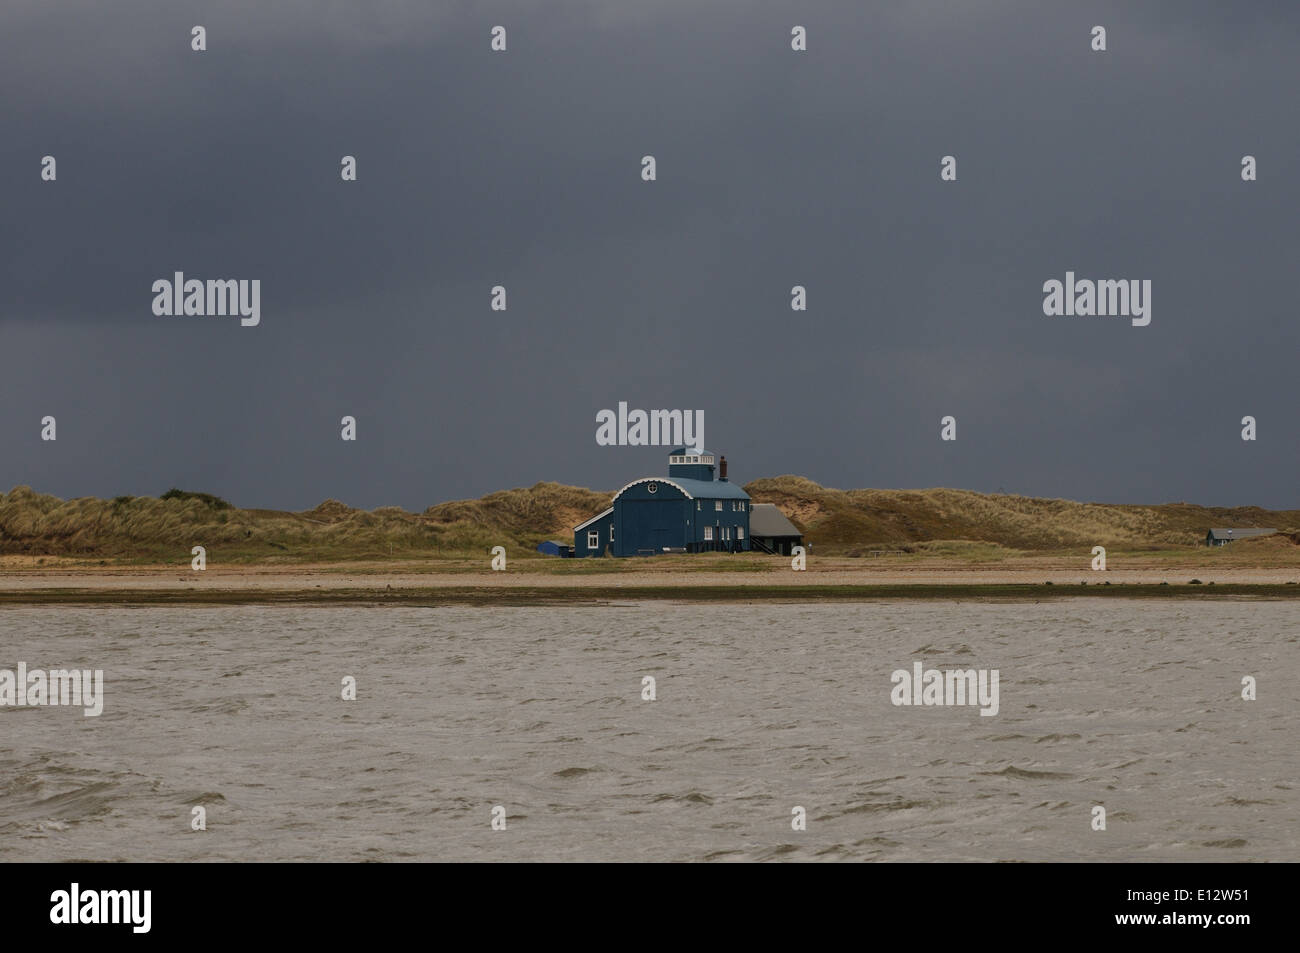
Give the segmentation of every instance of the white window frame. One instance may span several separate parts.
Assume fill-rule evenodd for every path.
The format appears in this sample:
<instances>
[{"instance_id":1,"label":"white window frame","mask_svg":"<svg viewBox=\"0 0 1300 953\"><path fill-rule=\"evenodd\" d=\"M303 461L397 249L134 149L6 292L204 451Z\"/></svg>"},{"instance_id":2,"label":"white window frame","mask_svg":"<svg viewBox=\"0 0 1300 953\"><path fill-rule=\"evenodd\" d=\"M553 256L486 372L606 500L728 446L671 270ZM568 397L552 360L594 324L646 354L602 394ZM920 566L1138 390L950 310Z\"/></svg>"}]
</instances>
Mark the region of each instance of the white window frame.
<instances>
[{"instance_id":1,"label":"white window frame","mask_svg":"<svg viewBox=\"0 0 1300 953\"><path fill-rule=\"evenodd\" d=\"M704 541L713 541L713 527L706 525L704 528Z\"/></svg>"},{"instance_id":2,"label":"white window frame","mask_svg":"<svg viewBox=\"0 0 1300 953\"><path fill-rule=\"evenodd\" d=\"M717 500L715 503L715 511L719 511L719 512L723 510L723 504L721 500Z\"/></svg>"},{"instance_id":3,"label":"white window frame","mask_svg":"<svg viewBox=\"0 0 1300 953\"><path fill-rule=\"evenodd\" d=\"M613 542L615 538L615 533L614 524L612 520L609 527L609 538L610 542Z\"/></svg>"},{"instance_id":4,"label":"white window frame","mask_svg":"<svg viewBox=\"0 0 1300 953\"><path fill-rule=\"evenodd\" d=\"M743 541L745 537L744 534L744 526L737 526L737 541Z\"/></svg>"},{"instance_id":5,"label":"white window frame","mask_svg":"<svg viewBox=\"0 0 1300 953\"><path fill-rule=\"evenodd\" d=\"M588 531L588 537L587 548L590 550L595 549L599 549L599 532L596 528Z\"/></svg>"}]
</instances>

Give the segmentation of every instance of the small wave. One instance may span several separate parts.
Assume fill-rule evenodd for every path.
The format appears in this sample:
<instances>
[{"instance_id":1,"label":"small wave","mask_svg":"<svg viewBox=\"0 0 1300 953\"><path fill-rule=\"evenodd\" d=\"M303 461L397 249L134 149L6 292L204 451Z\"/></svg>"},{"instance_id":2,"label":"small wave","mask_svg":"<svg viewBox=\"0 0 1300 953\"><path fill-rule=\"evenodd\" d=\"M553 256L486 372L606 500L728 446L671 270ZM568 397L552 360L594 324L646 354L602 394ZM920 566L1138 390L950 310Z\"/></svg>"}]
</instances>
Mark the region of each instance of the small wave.
<instances>
[{"instance_id":1,"label":"small wave","mask_svg":"<svg viewBox=\"0 0 1300 953\"><path fill-rule=\"evenodd\" d=\"M871 813L918 809L931 807L934 802L922 800L914 800L897 797L891 800L861 804L845 809L841 814Z\"/></svg>"},{"instance_id":2,"label":"small wave","mask_svg":"<svg viewBox=\"0 0 1300 953\"><path fill-rule=\"evenodd\" d=\"M235 714L245 710L249 707L248 702L241 698L228 698L213 703L193 706L188 710L195 713Z\"/></svg>"},{"instance_id":3,"label":"small wave","mask_svg":"<svg viewBox=\"0 0 1300 953\"><path fill-rule=\"evenodd\" d=\"M1073 776L1067 773L1048 771L1039 771L1019 768L1014 766L1009 766L999 771L991 772L980 772L981 774L991 776L1000 776L1036 780L1062 780L1069 779Z\"/></svg>"},{"instance_id":4,"label":"small wave","mask_svg":"<svg viewBox=\"0 0 1300 953\"><path fill-rule=\"evenodd\" d=\"M778 859L797 852L801 850L800 845L786 843L774 846L774 847L760 851L754 855L755 859L760 861L774 859Z\"/></svg>"},{"instance_id":5,"label":"small wave","mask_svg":"<svg viewBox=\"0 0 1300 953\"><path fill-rule=\"evenodd\" d=\"M655 796L652 800L652 803L659 803L665 801L681 801L689 803L696 803L710 805L714 803L712 798L698 791L693 791L683 795L675 795L666 793Z\"/></svg>"},{"instance_id":6,"label":"small wave","mask_svg":"<svg viewBox=\"0 0 1300 953\"><path fill-rule=\"evenodd\" d=\"M704 855L703 860L706 862L711 862L734 856L740 855L744 852L737 850L717 850Z\"/></svg>"}]
</instances>

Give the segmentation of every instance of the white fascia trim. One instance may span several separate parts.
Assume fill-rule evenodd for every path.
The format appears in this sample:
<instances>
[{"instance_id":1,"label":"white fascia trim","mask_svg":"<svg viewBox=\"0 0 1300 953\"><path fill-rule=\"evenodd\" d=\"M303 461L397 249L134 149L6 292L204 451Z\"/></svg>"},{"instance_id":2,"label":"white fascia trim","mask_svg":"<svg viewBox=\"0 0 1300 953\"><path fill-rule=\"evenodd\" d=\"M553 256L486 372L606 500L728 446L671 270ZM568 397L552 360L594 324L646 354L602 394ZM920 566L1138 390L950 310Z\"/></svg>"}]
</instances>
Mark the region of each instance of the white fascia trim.
<instances>
[{"instance_id":1,"label":"white fascia trim","mask_svg":"<svg viewBox=\"0 0 1300 953\"><path fill-rule=\"evenodd\" d=\"M637 480L630 483L623 487L615 496L615 500L631 487L643 483L661 483L673 486L679 490L688 499L695 499L692 495L678 484L670 479L659 477L650 477Z\"/></svg>"},{"instance_id":2,"label":"white fascia trim","mask_svg":"<svg viewBox=\"0 0 1300 953\"><path fill-rule=\"evenodd\" d=\"M579 532L591 524L611 514L613 510L612 506L574 528L575 533Z\"/></svg>"}]
</instances>

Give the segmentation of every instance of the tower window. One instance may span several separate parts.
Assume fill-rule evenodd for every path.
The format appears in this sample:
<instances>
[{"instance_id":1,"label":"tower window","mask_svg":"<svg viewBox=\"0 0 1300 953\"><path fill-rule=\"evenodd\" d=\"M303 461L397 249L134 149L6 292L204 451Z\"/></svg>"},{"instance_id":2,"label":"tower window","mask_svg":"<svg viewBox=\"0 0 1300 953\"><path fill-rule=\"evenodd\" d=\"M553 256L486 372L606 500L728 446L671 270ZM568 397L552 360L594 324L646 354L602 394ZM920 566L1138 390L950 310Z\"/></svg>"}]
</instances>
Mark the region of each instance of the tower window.
<instances>
[{"instance_id":1,"label":"tower window","mask_svg":"<svg viewBox=\"0 0 1300 953\"><path fill-rule=\"evenodd\" d=\"M723 511L723 504L721 500L717 500L715 503L715 511Z\"/></svg>"}]
</instances>

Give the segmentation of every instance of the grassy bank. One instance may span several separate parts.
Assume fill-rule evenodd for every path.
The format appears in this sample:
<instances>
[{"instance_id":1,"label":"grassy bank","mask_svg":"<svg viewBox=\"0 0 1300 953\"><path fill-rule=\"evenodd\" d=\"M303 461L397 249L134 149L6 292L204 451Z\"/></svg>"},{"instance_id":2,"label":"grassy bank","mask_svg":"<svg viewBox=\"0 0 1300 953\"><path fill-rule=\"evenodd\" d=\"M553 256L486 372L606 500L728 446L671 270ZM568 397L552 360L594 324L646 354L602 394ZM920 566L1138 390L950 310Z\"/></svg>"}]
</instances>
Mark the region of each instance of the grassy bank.
<instances>
[{"instance_id":1,"label":"grassy bank","mask_svg":"<svg viewBox=\"0 0 1300 953\"><path fill-rule=\"evenodd\" d=\"M0 557L97 565L189 564L191 546L204 545L210 563L228 565L292 565L310 563L424 562L454 573L458 564L480 561L492 546L504 546L514 566L528 565L541 572L611 572L613 560L571 562L537 556L536 544L548 539L572 541L572 527L608 506L610 494L550 482L467 500L440 503L416 514L394 506L362 511L331 499L303 512L240 508L209 494L172 490L162 496L61 499L21 487L0 495ZM755 501L776 503L803 532L814 556L916 563L936 561L975 565L1003 565L1034 557L1076 558L1096 545L1106 546L1110 559L1177 560L1191 557L1208 565L1300 565L1300 511L1268 511L1255 507L1217 508L1178 503L1151 505L1099 504L952 490L835 490L796 476L756 480L745 486ZM1202 546L1205 533L1210 526L1278 528L1288 533L1265 539L1240 541L1218 550ZM767 565L764 557L688 556L680 565L752 572Z\"/></svg>"}]
</instances>

